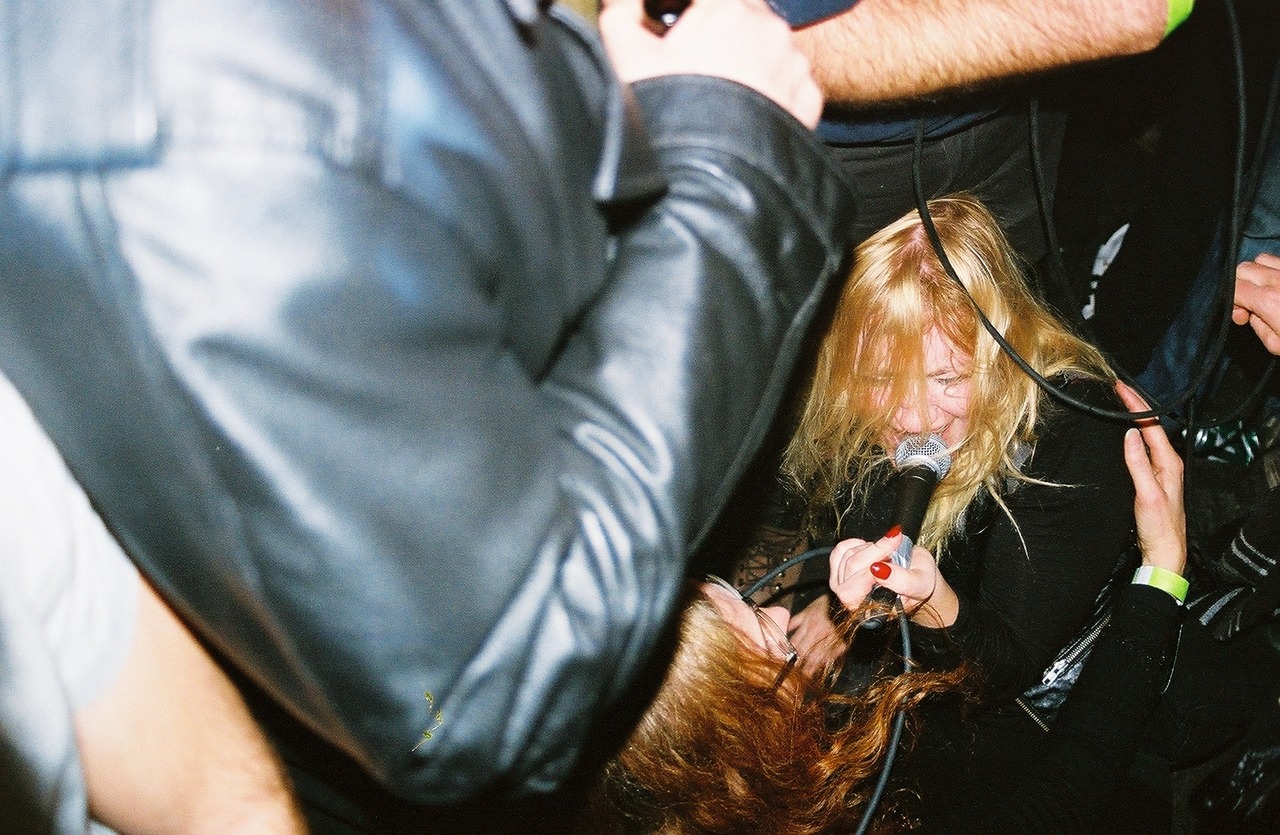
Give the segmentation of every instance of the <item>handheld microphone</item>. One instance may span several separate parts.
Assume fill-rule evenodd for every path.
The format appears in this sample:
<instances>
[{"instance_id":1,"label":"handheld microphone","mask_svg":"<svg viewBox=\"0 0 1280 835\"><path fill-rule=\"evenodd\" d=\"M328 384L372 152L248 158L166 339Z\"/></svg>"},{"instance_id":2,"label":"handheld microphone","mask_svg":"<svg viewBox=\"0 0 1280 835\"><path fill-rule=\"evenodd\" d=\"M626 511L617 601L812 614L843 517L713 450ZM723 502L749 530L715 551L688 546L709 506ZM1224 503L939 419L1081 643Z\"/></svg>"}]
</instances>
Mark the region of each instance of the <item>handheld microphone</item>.
<instances>
[{"instance_id":1,"label":"handheld microphone","mask_svg":"<svg viewBox=\"0 0 1280 835\"><path fill-rule=\"evenodd\" d=\"M909 437L900 442L895 452L895 465L900 473L894 509L891 518L901 529L902 535L899 545L892 557L894 563L902 567L908 567L915 540L919 535L936 484L950 471L951 460L944 441L935 433L923 438L916 436ZM898 595L889 589L877 585L868 597L876 602L892 606ZM862 628L877 629L886 621L885 616L873 616L862 623Z\"/></svg>"}]
</instances>

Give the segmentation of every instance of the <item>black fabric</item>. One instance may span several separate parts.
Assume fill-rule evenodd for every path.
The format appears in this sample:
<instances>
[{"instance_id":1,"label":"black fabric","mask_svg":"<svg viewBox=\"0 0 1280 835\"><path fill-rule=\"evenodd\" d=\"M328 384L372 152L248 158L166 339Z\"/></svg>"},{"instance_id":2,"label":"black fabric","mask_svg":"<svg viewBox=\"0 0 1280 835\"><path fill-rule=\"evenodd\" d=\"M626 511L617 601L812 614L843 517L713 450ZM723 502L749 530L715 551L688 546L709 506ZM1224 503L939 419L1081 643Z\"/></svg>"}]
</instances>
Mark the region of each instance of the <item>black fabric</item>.
<instances>
[{"instance_id":1,"label":"black fabric","mask_svg":"<svg viewBox=\"0 0 1280 835\"><path fill-rule=\"evenodd\" d=\"M626 725L635 712L619 710L665 629L690 550L715 517L767 428L825 282L844 262L854 210L849 188L814 135L768 99L734 82L693 75L649 80L628 91L617 85L596 34L573 13L498 0L457 3L156 0L139 6L140 52L115 29L82 27L74 3L0 1L31 38L6 72L35 79L51 60L76 62L49 76L85 89L0 88L4 126L39 116L42 138L87 135L100 127L84 96L150 79L162 141L154 154L112 165L110 154L24 167L30 137L0 129L0 160L0 364L19 387L122 543L191 624L307 730L347 757L381 789L419 804L550 791L568 777L589 736ZM83 68L113 72L105 54L129 64L118 79L92 79Z\"/></svg>"},{"instance_id":2,"label":"black fabric","mask_svg":"<svg viewBox=\"0 0 1280 835\"><path fill-rule=\"evenodd\" d=\"M1052 732L1026 745L1017 757L1006 758L1002 767L955 768L941 782L921 786L932 800L924 817L926 830L939 832L1082 833L1095 831L1125 773L1132 765L1137 748L1173 663L1182 611L1167 593L1149 586L1126 585L1118 594L1111 619Z\"/></svg>"},{"instance_id":3,"label":"black fabric","mask_svg":"<svg viewBox=\"0 0 1280 835\"><path fill-rule=\"evenodd\" d=\"M1247 726L1271 704L1274 695L1255 692L1248 685L1248 666L1235 649L1213 641L1208 631L1189 618L1183 626L1184 612L1167 593L1152 587L1126 584L1118 588L1109 622L1049 734L1025 724L971 723L949 705L929 712L922 740L902 771L901 782L920 796L919 814L931 832L1167 832L1171 813L1170 770L1202 763L1240 738Z\"/></svg>"},{"instance_id":4,"label":"black fabric","mask_svg":"<svg viewBox=\"0 0 1280 835\"><path fill-rule=\"evenodd\" d=\"M979 197L995 216L1019 255L1033 264L1048 252L1031 163L1029 120L1026 105L1010 107L947 136L925 141L922 156L922 184L926 199L964 191ZM859 216L854 229L854 242L861 241L915 207L912 174L913 144L908 142L888 145L833 145L832 149L859 191ZM1040 113L1039 136L1050 215L1066 121L1064 114L1047 111Z\"/></svg>"},{"instance_id":5,"label":"black fabric","mask_svg":"<svg viewBox=\"0 0 1280 835\"><path fill-rule=\"evenodd\" d=\"M1210 627L1218 640L1227 641L1262 622L1273 619L1280 610L1280 572L1276 569L1280 558L1280 487L1274 487L1264 496L1233 538L1218 563L1213 566L1220 586L1192 600L1191 611L1199 623Z\"/></svg>"}]
</instances>

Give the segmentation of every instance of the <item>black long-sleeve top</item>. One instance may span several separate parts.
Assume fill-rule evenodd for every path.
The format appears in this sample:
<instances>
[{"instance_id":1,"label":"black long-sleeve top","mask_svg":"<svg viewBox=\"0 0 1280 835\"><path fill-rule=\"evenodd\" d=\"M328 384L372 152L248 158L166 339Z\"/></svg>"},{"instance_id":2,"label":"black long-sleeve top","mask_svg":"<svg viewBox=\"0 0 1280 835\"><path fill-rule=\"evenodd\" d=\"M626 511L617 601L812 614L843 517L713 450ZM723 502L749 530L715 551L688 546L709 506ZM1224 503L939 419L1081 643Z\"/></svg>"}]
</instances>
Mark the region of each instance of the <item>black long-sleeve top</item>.
<instances>
[{"instance_id":1,"label":"black long-sleeve top","mask_svg":"<svg viewBox=\"0 0 1280 835\"><path fill-rule=\"evenodd\" d=\"M1175 653L1183 610L1168 593L1150 586L1125 585L1116 594L1109 622L1063 708L1051 733L1041 738L1043 744L1008 753L1013 762L996 777L978 770L956 768L949 773L953 785L934 785L931 790L956 799L955 806L936 805L923 823L926 830L941 832L1093 832L1112 792L1131 763L1146 724L1167 681Z\"/></svg>"},{"instance_id":2,"label":"black long-sleeve top","mask_svg":"<svg viewBox=\"0 0 1280 835\"><path fill-rule=\"evenodd\" d=\"M918 655L927 664L952 664L956 650L984 674L989 705L1006 704L1038 680L1059 651L1091 623L1100 592L1133 554L1133 487L1124 464L1122 439L1126 427L1047 402L1031 455L1022 470L1031 481L1018 482L1003 495L1013 519L988 499L975 501L966 512L964 530L954 535L938 566L960 599L959 617L944 637L940 631L913 626ZM813 544L853 537L876 540L893 524L894 476L873 488L866 504L844 515L838 532L817 532ZM1117 409L1117 400L1106 383L1075 379L1067 391L1091 404ZM826 561L813 560L806 566L805 585L818 573L825 587Z\"/></svg>"}]
</instances>

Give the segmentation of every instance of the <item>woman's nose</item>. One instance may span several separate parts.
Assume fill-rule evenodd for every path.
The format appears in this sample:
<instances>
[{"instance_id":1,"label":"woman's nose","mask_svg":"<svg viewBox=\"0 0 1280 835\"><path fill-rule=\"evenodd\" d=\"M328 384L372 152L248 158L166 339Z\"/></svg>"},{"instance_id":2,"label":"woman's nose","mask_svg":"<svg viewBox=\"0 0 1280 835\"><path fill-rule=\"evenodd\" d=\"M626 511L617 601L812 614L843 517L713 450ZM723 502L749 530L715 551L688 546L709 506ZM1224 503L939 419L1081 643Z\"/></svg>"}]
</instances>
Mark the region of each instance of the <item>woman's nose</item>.
<instances>
[{"instance_id":1,"label":"woman's nose","mask_svg":"<svg viewBox=\"0 0 1280 835\"><path fill-rule=\"evenodd\" d=\"M900 431L907 434L929 434L937 425L937 409L930 405L927 416L923 415L915 404L900 406L895 417L895 422Z\"/></svg>"}]
</instances>

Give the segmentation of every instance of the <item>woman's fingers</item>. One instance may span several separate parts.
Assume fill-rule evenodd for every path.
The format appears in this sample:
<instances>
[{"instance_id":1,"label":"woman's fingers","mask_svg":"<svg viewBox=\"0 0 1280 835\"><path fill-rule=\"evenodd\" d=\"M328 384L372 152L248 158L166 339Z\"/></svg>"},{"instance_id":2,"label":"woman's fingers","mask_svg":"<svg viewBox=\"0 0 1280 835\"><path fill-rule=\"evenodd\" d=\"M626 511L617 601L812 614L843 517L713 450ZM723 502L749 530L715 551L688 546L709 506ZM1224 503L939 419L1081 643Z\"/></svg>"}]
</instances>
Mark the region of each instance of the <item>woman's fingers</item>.
<instances>
[{"instance_id":1,"label":"woman's fingers","mask_svg":"<svg viewBox=\"0 0 1280 835\"><path fill-rule=\"evenodd\" d=\"M1139 539L1145 563L1180 573L1185 568L1186 550L1185 518L1183 494L1183 462L1173 448L1164 430L1155 419L1137 420L1138 428L1128 430L1124 440L1124 458L1135 487L1135 510ZM1148 408L1146 402L1130 386L1117 382L1116 389L1126 406L1132 411L1143 411Z\"/></svg>"},{"instance_id":2,"label":"woman's fingers","mask_svg":"<svg viewBox=\"0 0 1280 835\"><path fill-rule=\"evenodd\" d=\"M922 548L916 546L913 550L910 567L904 567L887 560L875 563L868 567L869 572L878 584L895 592L910 602L923 603L930 597L935 587L937 575L936 566L931 554Z\"/></svg>"},{"instance_id":3,"label":"woman's fingers","mask_svg":"<svg viewBox=\"0 0 1280 835\"><path fill-rule=\"evenodd\" d=\"M1127 429L1124 439L1124 453L1125 461L1135 487L1139 502L1149 500L1157 496L1164 497L1164 492L1158 481L1140 431L1135 428Z\"/></svg>"},{"instance_id":4,"label":"woman's fingers","mask_svg":"<svg viewBox=\"0 0 1280 835\"><path fill-rule=\"evenodd\" d=\"M834 546L830 556L830 576L832 584L841 583L858 572L865 570L871 563L891 557L900 540L900 532L891 536L887 535L876 542L869 542L854 538L841 541Z\"/></svg>"},{"instance_id":5,"label":"woman's fingers","mask_svg":"<svg viewBox=\"0 0 1280 835\"><path fill-rule=\"evenodd\" d=\"M873 564L869 570L880 585L898 594L913 621L930 628L946 627L954 624L959 611L959 602L954 592L938 571L932 554L917 546L913 551L910 567L905 567L887 562Z\"/></svg>"},{"instance_id":6,"label":"woman's fingers","mask_svg":"<svg viewBox=\"0 0 1280 835\"><path fill-rule=\"evenodd\" d=\"M1115 388L1122 401L1128 410L1132 412L1139 412L1148 411L1150 407L1146 400L1134 389L1122 381L1116 380ZM1158 423L1155 418L1146 418L1136 422L1140 425L1151 423Z\"/></svg>"},{"instance_id":7,"label":"woman's fingers","mask_svg":"<svg viewBox=\"0 0 1280 835\"><path fill-rule=\"evenodd\" d=\"M1125 459L1135 486L1135 515L1144 564L1154 565L1180 574L1185 567L1186 551L1185 519L1181 490L1181 461L1157 463L1165 454L1144 444L1146 436L1131 428L1125 438ZM1162 442L1167 445L1167 438L1160 438Z\"/></svg>"},{"instance_id":8,"label":"woman's fingers","mask_svg":"<svg viewBox=\"0 0 1280 835\"><path fill-rule=\"evenodd\" d=\"M959 603L954 592L939 573L932 555L922 547L914 546L909 567L897 565L891 558L901 543L901 532L896 530L874 543L851 539L837 544L832 550L830 583L832 590L847 610L854 610L860 606L877 584L899 595L915 621L930 627L945 627L954 623L958 613Z\"/></svg>"},{"instance_id":9,"label":"woman's fingers","mask_svg":"<svg viewBox=\"0 0 1280 835\"><path fill-rule=\"evenodd\" d=\"M858 539L850 539L842 541L833 547L830 558L829 586L846 609L853 609L860 605L876 583L868 570L872 564L891 558L901 539L901 534L895 530L892 536L888 535L873 543Z\"/></svg>"},{"instance_id":10,"label":"woman's fingers","mask_svg":"<svg viewBox=\"0 0 1280 835\"><path fill-rule=\"evenodd\" d=\"M846 607L852 609L860 605L876 584L883 585L895 592L916 600L926 599L932 590L936 570L931 556L922 548L914 547L911 568L903 568L893 563L892 558L901 541L901 532L895 531L873 543L852 539L839 542L832 551L830 582L831 588Z\"/></svg>"},{"instance_id":11,"label":"woman's fingers","mask_svg":"<svg viewBox=\"0 0 1280 835\"><path fill-rule=\"evenodd\" d=\"M1136 479L1135 467L1145 473L1149 470L1163 494L1181 510L1182 496L1183 463L1169 441L1166 433L1155 418L1145 418L1135 421L1141 434L1140 442L1126 437L1126 459L1131 475ZM1131 387L1120 381L1116 381L1116 390L1128 409L1135 412L1145 411L1150 408L1146 401Z\"/></svg>"}]
</instances>

